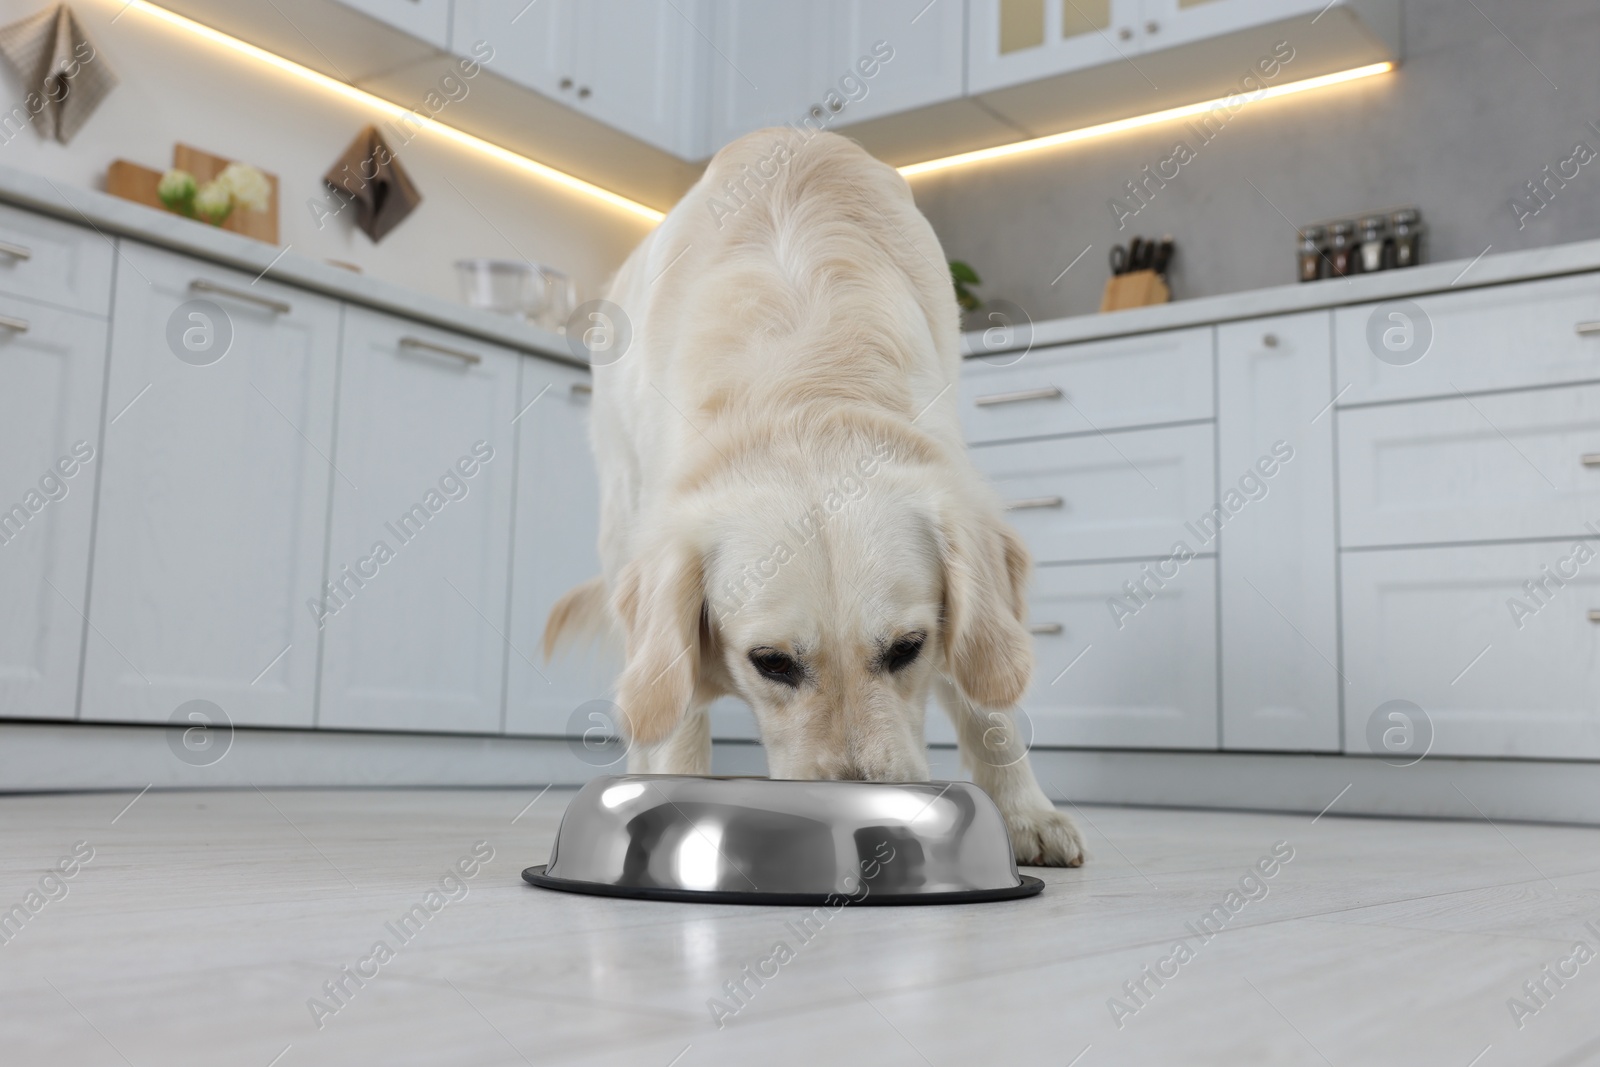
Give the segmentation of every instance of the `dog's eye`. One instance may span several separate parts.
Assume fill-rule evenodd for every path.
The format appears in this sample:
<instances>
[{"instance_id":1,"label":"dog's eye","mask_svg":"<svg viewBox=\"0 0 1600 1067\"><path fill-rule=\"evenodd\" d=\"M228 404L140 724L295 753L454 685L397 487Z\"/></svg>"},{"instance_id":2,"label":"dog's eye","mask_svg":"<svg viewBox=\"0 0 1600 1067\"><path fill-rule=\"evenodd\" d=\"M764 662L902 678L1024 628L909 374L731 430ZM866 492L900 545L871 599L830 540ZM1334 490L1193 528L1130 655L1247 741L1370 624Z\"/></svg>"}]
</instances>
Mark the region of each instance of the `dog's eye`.
<instances>
[{"instance_id":1,"label":"dog's eye","mask_svg":"<svg viewBox=\"0 0 1600 1067\"><path fill-rule=\"evenodd\" d=\"M773 648L763 647L752 650L749 654L750 662L762 675L774 681L793 687L798 687L802 672L798 663L791 657Z\"/></svg>"},{"instance_id":2,"label":"dog's eye","mask_svg":"<svg viewBox=\"0 0 1600 1067\"><path fill-rule=\"evenodd\" d=\"M926 636L919 632L906 635L895 641L884 654L881 661L883 668L891 672L897 672L905 668L915 661L921 652Z\"/></svg>"}]
</instances>

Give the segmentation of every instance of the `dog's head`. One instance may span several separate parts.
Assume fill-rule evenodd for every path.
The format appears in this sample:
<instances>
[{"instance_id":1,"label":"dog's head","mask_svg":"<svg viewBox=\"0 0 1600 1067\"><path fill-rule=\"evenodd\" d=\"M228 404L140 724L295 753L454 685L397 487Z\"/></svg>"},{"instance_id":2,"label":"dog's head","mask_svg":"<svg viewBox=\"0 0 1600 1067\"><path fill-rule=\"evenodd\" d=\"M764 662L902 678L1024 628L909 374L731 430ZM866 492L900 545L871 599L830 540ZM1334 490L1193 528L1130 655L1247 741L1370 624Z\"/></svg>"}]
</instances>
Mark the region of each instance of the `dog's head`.
<instances>
[{"instance_id":1,"label":"dog's head","mask_svg":"<svg viewBox=\"0 0 1600 1067\"><path fill-rule=\"evenodd\" d=\"M690 703L730 692L748 702L758 719L772 777L919 781L928 775L923 736L924 707L934 676L941 672L978 706L1007 707L1022 697L1032 670L1031 642L1023 623L1028 554L1020 541L977 494L955 491L923 466L885 462L832 473L791 469L783 475L701 494L626 567L615 587L614 608L626 634L627 660L617 696L635 744L657 744L678 724Z\"/></svg>"}]
</instances>

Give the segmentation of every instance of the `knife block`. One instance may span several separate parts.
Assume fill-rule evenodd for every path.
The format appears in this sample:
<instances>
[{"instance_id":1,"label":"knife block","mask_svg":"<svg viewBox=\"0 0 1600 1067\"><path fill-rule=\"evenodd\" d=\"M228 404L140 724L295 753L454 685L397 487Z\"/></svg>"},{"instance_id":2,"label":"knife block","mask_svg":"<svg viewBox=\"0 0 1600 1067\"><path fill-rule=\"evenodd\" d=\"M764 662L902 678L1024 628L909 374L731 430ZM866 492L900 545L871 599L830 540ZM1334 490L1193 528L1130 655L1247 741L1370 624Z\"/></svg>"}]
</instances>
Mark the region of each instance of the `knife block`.
<instances>
[{"instance_id":1,"label":"knife block","mask_svg":"<svg viewBox=\"0 0 1600 1067\"><path fill-rule=\"evenodd\" d=\"M1100 306L1102 312L1166 303L1170 301L1170 292L1162 276L1153 270L1145 269L1112 276L1107 282Z\"/></svg>"}]
</instances>

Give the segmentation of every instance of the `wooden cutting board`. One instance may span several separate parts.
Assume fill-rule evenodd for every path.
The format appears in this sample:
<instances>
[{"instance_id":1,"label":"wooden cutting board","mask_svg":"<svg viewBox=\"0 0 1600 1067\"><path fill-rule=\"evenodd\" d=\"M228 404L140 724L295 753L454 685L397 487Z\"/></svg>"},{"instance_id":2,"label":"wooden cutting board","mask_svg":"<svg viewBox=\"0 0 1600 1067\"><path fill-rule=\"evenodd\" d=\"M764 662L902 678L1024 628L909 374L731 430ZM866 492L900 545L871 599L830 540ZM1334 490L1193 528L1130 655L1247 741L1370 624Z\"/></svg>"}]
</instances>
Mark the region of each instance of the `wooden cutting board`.
<instances>
[{"instance_id":1,"label":"wooden cutting board","mask_svg":"<svg viewBox=\"0 0 1600 1067\"><path fill-rule=\"evenodd\" d=\"M112 161L106 175L106 191L111 194L167 211L157 195L157 187L164 172L121 159ZM279 232L279 182L275 175L264 172L271 188L268 210L260 212L236 208L219 228L277 245ZM199 185L213 179L232 161L180 143L174 146L173 167L191 172Z\"/></svg>"}]
</instances>

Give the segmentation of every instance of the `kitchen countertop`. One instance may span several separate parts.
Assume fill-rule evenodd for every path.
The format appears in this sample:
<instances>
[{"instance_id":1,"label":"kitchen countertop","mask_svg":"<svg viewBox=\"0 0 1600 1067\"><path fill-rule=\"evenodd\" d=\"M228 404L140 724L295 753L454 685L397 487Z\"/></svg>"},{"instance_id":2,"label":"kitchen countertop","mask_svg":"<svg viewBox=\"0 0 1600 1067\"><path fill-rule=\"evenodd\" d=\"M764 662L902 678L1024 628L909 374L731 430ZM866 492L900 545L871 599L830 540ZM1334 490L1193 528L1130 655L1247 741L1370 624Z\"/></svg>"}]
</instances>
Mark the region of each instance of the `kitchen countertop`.
<instances>
[{"instance_id":1,"label":"kitchen countertop","mask_svg":"<svg viewBox=\"0 0 1600 1067\"><path fill-rule=\"evenodd\" d=\"M574 357L564 337L512 317L472 308L325 263L283 247L275 246L98 191L83 189L9 167L0 167L0 201L94 229L106 237L121 236L206 259L228 266L506 346L537 356L587 368L587 362Z\"/></svg>"},{"instance_id":2,"label":"kitchen countertop","mask_svg":"<svg viewBox=\"0 0 1600 1067\"><path fill-rule=\"evenodd\" d=\"M1600 270L1600 239L1498 254L1487 251L1476 259L1451 261L1346 278L1285 285L1112 312L1074 316L1031 323L1031 339L1025 326L986 341L985 331L969 331L962 336L962 354L966 359L1032 348L1350 305L1375 303L1425 294Z\"/></svg>"}]
</instances>

